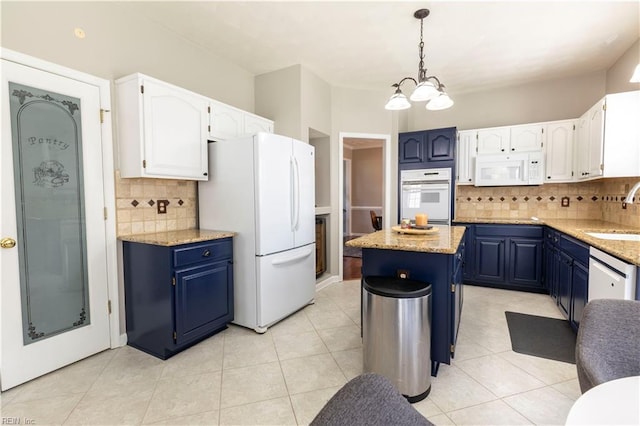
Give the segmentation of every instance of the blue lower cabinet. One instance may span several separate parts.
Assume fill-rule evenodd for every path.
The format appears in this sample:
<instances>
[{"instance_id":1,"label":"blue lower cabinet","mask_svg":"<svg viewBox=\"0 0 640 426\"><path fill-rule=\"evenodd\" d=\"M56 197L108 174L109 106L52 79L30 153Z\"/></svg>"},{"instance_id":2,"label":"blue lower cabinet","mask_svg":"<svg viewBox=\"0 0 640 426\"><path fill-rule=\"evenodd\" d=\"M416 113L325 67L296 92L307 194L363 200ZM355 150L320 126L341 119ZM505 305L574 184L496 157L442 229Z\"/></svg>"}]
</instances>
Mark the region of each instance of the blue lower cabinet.
<instances>
[{"instance_id":1,"label":"blue lower cabinet","mask_svg":"<svg viewBox=\"0 0 640 426\"><path fill-rule=\"evenodd\" d=\"M173 246L163 246L133 242L123 242L126 331L129 345L162 359L166 359L209 336L226 328L227 324L233 320L233 271L232 238Z\"/></svg>"},{"instance_id":2,"label":"blue lower cabinet","mask_svg":"<svg viewBox=\"0 0 640 426\"><path fill-rule=\"evenodd\" d=\"M476 269L475 280L482 282L488 282L505 283L505 273L506 263L505 252L506 242L505 238L481 237L476 237L476 248L475 253Z\"/></svg>"},{"instance_id":3,"label":"blue lower cabinet","mask_svg":"<svg viewBox=\"0 0 640 426\"><path fill-rule=\"evenodd\" d=\"M575 262L573 266L572 286L571 309L570 323L575 330L579 327L583 311L588 299L588 267L580 262Z\"/></svg>"},{"instance_id":4,"label":"blue lower cabinet","mask_svg":"<svg viewBox=\"0 0 640 426\"><path fill-rule=\"evenodd\" d=\"M557 302L561 311L566 318L570 317L571 298L572 266L572 258L564 252L557 252L556 261L558 265L558 274L557 278L558 282L558 297Z\"/></svg>"},{"instance_id":5,"label":"blue lower cabinet","mask_svg":"<svg viewBox=\"0 0 640 426\"><path fill-rule=\"evenodd\" d=\"M545 287L543 279L543 227L535 225L488 225L483 224L473 225L464 224L467 228L467 240L465 256L467 260L464 267L463 273L464 283L507 289L544 293L548 291Z\"/></svg>"}]
</instances>

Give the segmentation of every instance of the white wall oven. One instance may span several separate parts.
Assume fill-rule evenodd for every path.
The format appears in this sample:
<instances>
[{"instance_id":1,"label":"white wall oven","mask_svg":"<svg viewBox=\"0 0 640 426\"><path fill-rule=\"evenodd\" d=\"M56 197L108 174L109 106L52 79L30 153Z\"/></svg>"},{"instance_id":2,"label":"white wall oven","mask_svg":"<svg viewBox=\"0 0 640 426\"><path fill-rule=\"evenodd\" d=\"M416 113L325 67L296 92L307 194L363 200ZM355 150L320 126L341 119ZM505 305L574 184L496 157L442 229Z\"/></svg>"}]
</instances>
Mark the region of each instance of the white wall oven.
<instances>
[{"instance_id":1,"label":"white wall oven","mask_svg":"<svg viewBox=\"0 0 640 426\"><path fill-rule=\"evenodd\" d=\"M427 169L405 170L401 170L401 195L400 218L414 219L417 213L426 213L428 217L428 224L441 224L450 225L451 221L451 183L452 172L451 168L441 168L439 169Z\"/></svg>"}]
</instances>

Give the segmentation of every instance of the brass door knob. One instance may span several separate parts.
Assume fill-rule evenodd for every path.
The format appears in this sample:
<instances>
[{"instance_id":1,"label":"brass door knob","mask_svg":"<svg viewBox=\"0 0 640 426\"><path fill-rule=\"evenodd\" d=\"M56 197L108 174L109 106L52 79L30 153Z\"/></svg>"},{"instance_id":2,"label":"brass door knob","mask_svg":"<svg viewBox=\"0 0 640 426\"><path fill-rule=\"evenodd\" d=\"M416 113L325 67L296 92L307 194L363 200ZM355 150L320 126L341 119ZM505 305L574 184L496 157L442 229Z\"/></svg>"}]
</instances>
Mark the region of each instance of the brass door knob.
<instances>
[{"instance_id":1,"label":"brass door knob","mask_svg":"<svg viewBox=\"0 0 640 426\"><path fill-rule=\"evenodd\" d=\"M16 243L16 242L14 239L10 238L2 238L0 241L0 247L5 248L11 248L15 247Z\"/></svg>"}]
</instances>

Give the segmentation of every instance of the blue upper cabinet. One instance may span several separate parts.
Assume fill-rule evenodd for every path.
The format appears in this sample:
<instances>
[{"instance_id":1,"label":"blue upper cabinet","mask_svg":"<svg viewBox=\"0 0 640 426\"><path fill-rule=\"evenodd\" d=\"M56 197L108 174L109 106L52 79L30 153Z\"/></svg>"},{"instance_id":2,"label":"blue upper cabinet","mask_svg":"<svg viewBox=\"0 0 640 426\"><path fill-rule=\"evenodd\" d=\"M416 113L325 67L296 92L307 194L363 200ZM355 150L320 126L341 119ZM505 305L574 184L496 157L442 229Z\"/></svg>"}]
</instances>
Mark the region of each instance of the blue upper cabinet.
<instances>
[{"instance_id":1,"label":"blue upper cabinet","mask_svg":"<svg viewBox=\"0 0 640 426\"><path fill-rule=\"evenodd\" d=\"M426 138L427 162L445 161L453 161L454 157L456 130L455 128L447 128L443 129L439 129L430 131L427 132Z\"/></svg>"},{"instance_id":2,"label":"blue upper cabinet","mask_svg":"<svg viewBox=\"0 0 640 426\"><path fill-rule=\"evenodd\" d=\"M414 163L423 163L425 159L424 156L424 149L426 137L425 132L413 132L409 133L404 133L399 135L399 164Z\"/></svg>"},{"instance_id":3,"label":"blue upper cabinet","mask_svg":"<svg viewBox=\"0 0 640 426\"><path fill-rule=\"evenodd\" d=\"M400 169L453 167L455 158L456 127L448 128L401 133L400 132L398 141L399 145L399 161Z\"/></svg>"}]
</instances>

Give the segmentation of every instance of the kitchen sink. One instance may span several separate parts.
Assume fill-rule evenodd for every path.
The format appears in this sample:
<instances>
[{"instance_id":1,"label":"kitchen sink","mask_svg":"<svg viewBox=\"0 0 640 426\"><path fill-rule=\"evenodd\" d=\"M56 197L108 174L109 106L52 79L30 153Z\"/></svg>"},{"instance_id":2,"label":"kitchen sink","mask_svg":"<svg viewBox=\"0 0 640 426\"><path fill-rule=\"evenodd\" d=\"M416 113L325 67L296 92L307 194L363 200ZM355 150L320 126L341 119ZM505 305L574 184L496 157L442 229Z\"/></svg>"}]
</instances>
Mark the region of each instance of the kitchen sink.
<instances>
[{"instance_id":1,"label":"kitchen sink","mask_svg":"<svg viewBox=\"0 0 640 426\"><path fill-rule=\"evenodd\" d=\"M597 238L609 240L619 240L632 241L636 241L640 242L640 234L622 233L606 233L590 232L586 232L587 235Z\"/></svg>"}]
</instances>

